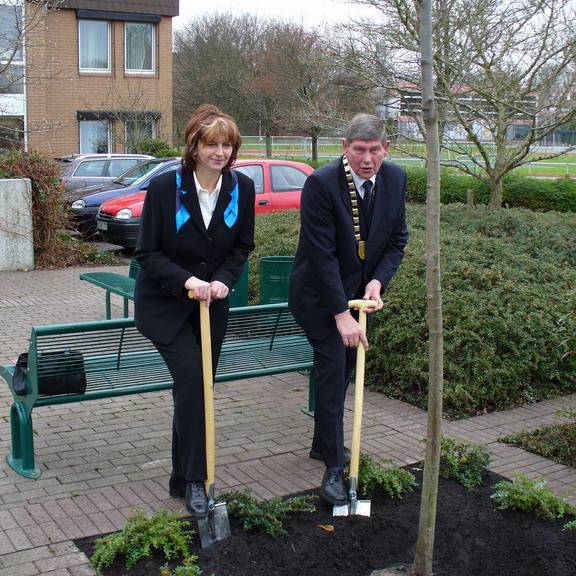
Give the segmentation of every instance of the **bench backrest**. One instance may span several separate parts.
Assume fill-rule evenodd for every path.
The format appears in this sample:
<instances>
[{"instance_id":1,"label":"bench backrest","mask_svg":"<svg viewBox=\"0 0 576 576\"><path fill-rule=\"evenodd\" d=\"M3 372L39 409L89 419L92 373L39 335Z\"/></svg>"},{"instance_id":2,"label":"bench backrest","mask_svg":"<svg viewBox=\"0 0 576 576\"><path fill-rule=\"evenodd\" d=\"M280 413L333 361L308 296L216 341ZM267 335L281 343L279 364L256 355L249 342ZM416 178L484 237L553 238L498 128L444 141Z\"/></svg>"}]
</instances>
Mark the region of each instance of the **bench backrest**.
<instances>
[{"instance_id":1,"label":"bench backrest","mask_svg":"<svg viewBox=\"0 0 576 576\"><path fill-rule=\"evenodd\" d=\"M161 357L151 342L139 333L131 318L64 325L45 326L33 328L29 349L29 374L27 386L28 399L41 398L38 382L44 377L85 370L87 384L86 394L98 397L128 393L130 389L137 391L168 389L172 386L172 379ZM232 308L229 317L228 327L216 376L216 381L223 381L306 369L312 365L312 351L301 329L295 322L286 304ZM54 353L68 350L82 353L83 362L66 363L66 356ZM60 398L62 402L81 400L86 396L67 395Z\"/></svg>"}]
</instances>

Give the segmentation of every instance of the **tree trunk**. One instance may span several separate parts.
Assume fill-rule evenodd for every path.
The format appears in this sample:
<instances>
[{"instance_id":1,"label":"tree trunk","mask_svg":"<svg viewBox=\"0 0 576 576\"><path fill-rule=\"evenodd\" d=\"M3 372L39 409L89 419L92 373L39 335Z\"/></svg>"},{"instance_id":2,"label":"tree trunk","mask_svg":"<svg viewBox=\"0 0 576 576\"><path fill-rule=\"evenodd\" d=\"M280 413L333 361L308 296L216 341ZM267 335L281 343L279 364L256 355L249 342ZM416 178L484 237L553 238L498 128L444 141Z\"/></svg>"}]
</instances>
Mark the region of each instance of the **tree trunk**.
<instances>
[{"instance_id":1,"label":"tree trunk","mask_svg":"<svg viewBox=\"0 0 576 576\"><path fill-rule=\"evenodd\" d=\"M438 122L434 94L432 26L432 13L431 0L418 0L420 23L420 35L423 119L426 130L427 156L427 196L426 265L427 301L429 337L429 368L428 423L426 450L418 535L415 558L412 572L412 576L431 576L432 572L440 457L442 414L443 369L443 330L439 239L440 235L440 152Z\"/></svg>"},{"instance_id":2,"label":"tree trunk","mask_svg":"<svg viewBox=\"0 0 576 576\"><path fill-rule=\"evenodd\" d=\"M266 154L266 158L272 158L272 136L271 134L267 129L265 134Z\"/></svg>"},{"instance_id":3,"label":"tree trunk","mask_svg":"<svg viewBox=\"0 0 576 576\"><path fill-rule=\"evenodd\" d=\"M311 135L312 149L312 160L317 161L318 159L318 133L314 131Z\"/></svg>"},{"instance_id":4,"label":"tree trunk","mask_svg":"<svg viewBox=\"0 0 576 576\"><path fill-rule=\"evenodd\" d=\"M502 177L496 180L490 179L490 200L489 207L492 209L497 209L501 208L503 199L503 182Z\"/></svg>"}]
</instances>

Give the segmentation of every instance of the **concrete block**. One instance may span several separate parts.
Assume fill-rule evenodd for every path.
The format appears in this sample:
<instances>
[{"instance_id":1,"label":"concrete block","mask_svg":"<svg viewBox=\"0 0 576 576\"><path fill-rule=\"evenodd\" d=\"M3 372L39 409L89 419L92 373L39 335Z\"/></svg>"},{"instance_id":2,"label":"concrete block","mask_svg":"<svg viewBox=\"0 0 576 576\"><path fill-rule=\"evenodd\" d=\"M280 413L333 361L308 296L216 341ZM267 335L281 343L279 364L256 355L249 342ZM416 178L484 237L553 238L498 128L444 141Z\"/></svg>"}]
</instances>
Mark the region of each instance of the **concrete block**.
<instances>
[{"instance_id":1,"label":"concrete block","mask_svg":"<svg viewBox=\"0 0 576 576\"><path fill-rule=\"evenodd\" d=\"M34 265L32 203L32 196L30 180L26 179L0 179L0 271L9 270L32 269Z\"/></svg>"}]
</instances>

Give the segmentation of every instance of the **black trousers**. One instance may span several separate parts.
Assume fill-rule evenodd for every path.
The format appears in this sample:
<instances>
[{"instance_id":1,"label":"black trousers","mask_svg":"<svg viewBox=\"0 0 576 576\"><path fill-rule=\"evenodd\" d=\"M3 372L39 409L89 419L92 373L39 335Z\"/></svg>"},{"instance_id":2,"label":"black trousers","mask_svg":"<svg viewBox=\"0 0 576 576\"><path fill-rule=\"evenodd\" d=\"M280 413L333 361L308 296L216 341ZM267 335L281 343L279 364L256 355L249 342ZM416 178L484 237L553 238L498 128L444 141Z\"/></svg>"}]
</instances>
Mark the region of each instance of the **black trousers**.
<instances>
[{"instance_id":1,"label":"black trousers","mask_svg":"<svg viewBox=\"0 0 576 576\"><path fill-rule=\"evenodd\" d=\"M186 322L170 344L153 343L166 363L174 382L173 393L174 410L172 432L172 460L173 468L170 481L172 486L184 488L186 482L201 481L206 479L205 423L199 312L200 307L196 306ZM211 340L213 371L215 373L227 325L228 311L228 299L211 302L210 310Z\"/></svg>"},{"instance_id":2,"label":"black trousers","mask_svg":"<svg viewBox=\"0 0 576 576\"><path fill-rule=\"evenodd\" d=\"M315 422L313 447L323 452L325 465L329 467L344 467L344 446L343 421L345 397L351 374L356 362L356 349L345 347L338 331L333 317L325 317L314 322L314 329L309 331L303 326L314 352L315 400Z\"/></svg>"}]
</instances>

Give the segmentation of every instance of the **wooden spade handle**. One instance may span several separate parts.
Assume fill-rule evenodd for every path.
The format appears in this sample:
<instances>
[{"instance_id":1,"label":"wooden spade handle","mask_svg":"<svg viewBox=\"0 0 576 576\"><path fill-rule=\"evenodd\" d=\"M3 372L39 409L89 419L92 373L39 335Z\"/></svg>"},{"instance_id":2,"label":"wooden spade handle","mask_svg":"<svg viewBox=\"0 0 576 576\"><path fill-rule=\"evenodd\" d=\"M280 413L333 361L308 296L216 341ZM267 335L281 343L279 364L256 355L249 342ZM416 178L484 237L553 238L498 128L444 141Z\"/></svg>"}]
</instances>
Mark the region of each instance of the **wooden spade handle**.
<instances>
[{"instance_id":1,"label":"wooden spade handle","mask_svg":"<svg viewBox=\"0 0 576 576\"><path fill-rule=\"evenodd\" d=\"M214 404L213 377L210 322L209 307L206 301L199 301L202 367L203 379L204 403L205 432L206 450L206 463L207 473L206 488L208 492L215 482L215 427ZM189 298L194 299L193 291L189 290L188 293Z\"/></svg>"},{"instance_id":2,"label":"wooden spade handle","mask_svg":"<svg viewBox=\"0 0 576 576\"><path fill-rule=\"evenodd\" d=\"M350 478L358 480L359 469L360 447L362 420L364 389L365 366L366 350L361 343L357 349L354 408L353 428L350 469ZM365 308L377 306L377 302L369 300L351 300L348 304L350 308L357 308L359 311L359 323L365 335L366 334L367 320Z\"/></svg>"}]
</instances>

